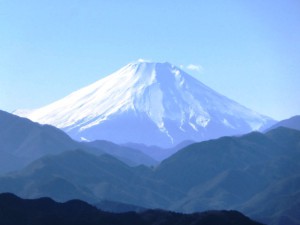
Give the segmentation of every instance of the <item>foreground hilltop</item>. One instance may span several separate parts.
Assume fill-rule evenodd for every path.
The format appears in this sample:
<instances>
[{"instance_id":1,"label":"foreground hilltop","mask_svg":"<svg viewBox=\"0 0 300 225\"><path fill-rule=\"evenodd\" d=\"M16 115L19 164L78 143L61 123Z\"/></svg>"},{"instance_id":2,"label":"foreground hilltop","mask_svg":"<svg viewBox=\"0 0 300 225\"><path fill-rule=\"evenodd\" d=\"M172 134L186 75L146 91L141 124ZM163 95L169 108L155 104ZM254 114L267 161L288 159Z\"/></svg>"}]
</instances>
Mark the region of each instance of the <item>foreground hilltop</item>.
<instances>
[{"instance_id":1,"label":"foreground hilltop","mask_svg":"<svg viewBox=\"0 0 300 225\"><path fill-rule=\"evenodd\" d=\"M44 198L33 200L25 200L11 194L7 193L5 194L0 194L0 206L1 210L0 217L0 224L11 225L24 225L41 224L46 225L50 224L63 225L63 224L76 225L82 224L89 225L112 225L110 224L119 225L155 225L153 224L167 225L176 223L178 225L208 225L212 224L225 225L234 225L238 224L249 225L261 225L261 224L253 221L237 211L211 211L202 213L188 214L181 214L158 210L150 210L139 213L131 212L119 214L100 211L94 207L84 202L78 200L74 200L64 203L58 203L48 198Z\"/></svg>"}]
</instances>

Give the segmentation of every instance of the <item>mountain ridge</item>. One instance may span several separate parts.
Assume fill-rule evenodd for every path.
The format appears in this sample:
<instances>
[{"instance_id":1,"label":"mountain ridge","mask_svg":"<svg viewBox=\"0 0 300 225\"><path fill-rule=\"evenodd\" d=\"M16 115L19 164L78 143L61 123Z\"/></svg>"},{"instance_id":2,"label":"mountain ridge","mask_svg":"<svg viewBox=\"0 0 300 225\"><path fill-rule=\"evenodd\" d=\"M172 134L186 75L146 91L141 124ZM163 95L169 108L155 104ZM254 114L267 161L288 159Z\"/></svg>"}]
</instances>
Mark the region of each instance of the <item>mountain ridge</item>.
<instances>
[{"instance_id":1,"label":"mountain ridge","mask_svg":"<svg viewBox=\"0 0 300 225\"><path fill-rule=\"evenodd\" d=\"M26 118L22 118L4 111L0 111L0 174L20 169L37 159L43 156L59 154L70 150L81 149L96 155L107 154L113 155L117 158L133 166L144 164L149 166L157 164L157 162L149 156L138 150L124 146L123 147L106 141L97 141L97 144L93 143L77 142L69 137L65 132L51 125L43 125L33 122Z\"/></svg>"},{"instance_id":2,"label":"mountain ridge","mask_svg":"<svg viewBox=\"0 0 300 225\"><path fill-rule=\"evenodd\" d=\"M26 225L39 224L48 225L52 224L63 225L67 224L70 225L106 225L110 224L119 225L125 225L129 224L134 225L149 225L160 224L169 225L174 224L175 220L177 225L207 225L211 224L228 225L244 224L245 225L262 225L262 224L254 221L237 211L228 211L224 210L220 211L208 211L200 213L188 214L180 214L172 212L160 210L146 210L139 213L134 212L120 213L112 213L98 210L93 206L85 202L78 200L72 200L67 202L61 203L56 202L49 198L31 199L22 199L10 193L0 194L0 205L1 209L0 218L1 224L10 225Z\"/></svg>"},{"instance_id":3,"label":"mountain ridge","mask_svg":"<svg viewBox=\"0 0 300 225\"><path fill-rule=\"evenodd\" d=\"M281 126L293 129L300 130L300 115L296 115L296 116L291 117L287 119L282 120L276 123L270 127L265 130L264 132L267 132L273 129L277 128Z\"/></svg>"},{"instance_id":4,"label":"mountain ridge","mask_svg":"<svg viewBox=\"0 0 300 225\"><path fill-rule=\"evenodd\" d=\"M75 197L92 203L96 203L102 200L116 201L132 205L137 205L147 208L161 208L186 213L214 209L233 209L238 210L262 222L272 225L293 225L300 221L298 210L299 202L297 198L300 185L300 167L299 163L300 155L300 131L282 127L264 133L254 132L238 137L226 137L193 144L185 147L178 152L162 162L158 167L150 168L144 166L130 167L122 162L108 155L95 156L83 151L69 151L58 155L40 159L19 172L0 177L0 192L12 192L21 196L33 198L44 196L48 196L60 201L65 201Z\"/></svg>"}]
</instances>

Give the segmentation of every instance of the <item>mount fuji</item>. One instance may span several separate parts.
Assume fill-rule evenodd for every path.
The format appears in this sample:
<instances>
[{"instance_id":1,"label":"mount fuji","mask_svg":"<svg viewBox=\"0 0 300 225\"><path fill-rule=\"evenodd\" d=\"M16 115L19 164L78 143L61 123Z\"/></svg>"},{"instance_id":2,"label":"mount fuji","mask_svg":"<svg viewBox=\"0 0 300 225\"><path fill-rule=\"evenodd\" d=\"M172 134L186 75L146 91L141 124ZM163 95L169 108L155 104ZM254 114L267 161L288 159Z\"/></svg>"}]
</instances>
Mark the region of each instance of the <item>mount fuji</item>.
<instances>
[{"instance_id":1,"label":"mount fuji","mask_svg":"<svg viewBox=\"0 0 300 225\"><path fill-rule=\"evenodd\" d=\"M77 140L108 140L119 144L132 143L141 143L147 145L156 145L162 147L170 147L186 140L201 141L227 135L237 135L256 130L263 130L272 125L275 121L268 117L253 111L218 93L205 85L179 68L169 63L158 63L142 61L138 61L129 64L112 74L53 103L38 109L25 111L18 110L13 113L40 123L53 125L61 129Z\"/></svg>"}]
</instances>

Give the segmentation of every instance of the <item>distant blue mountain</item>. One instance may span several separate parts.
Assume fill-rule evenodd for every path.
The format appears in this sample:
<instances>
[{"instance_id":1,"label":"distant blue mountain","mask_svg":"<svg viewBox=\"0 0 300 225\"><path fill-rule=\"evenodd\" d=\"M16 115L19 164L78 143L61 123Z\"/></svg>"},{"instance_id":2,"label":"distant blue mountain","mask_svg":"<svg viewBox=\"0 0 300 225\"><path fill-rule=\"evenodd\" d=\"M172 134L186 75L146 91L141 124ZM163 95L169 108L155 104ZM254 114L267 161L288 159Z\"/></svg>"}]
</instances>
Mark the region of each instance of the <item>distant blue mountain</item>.
<instances>
[{"instance_id":1,"label":"distant blue mountain","mask_svg":"<svg viewBox=\"0 0 300 225\"><path fill-rule=\"evenodd\" d=\"M94 143L80 143L73 140L69 136L59 129L49 125L43 125L33 122L28 119L19 117L15 115L0 110L0 174L3 173L20 169L39 158L48 155L53 155L63 153L63 152L77 149L81 149L96 155L107 154L113 155L123 161L133 166L144 164L149 166L157 164L157 162L149 156L135 149L123 146L123 147L117 145L106 141L98 141Z\"/></svg>"},{"instance_id":2,"label":"distant blue mountain","mask_svg":"<svg viewBox=\"0 0 300 225\"><path fill-rule=\"evenodd\" d=\"M283 126L281 127L285 127L293 129L300 130L300 115L296 115L298 116L294 116L288 119L283 120L276 123L266 130L266 131L270 131L270 130Z\"/></svg>"},{"instance_id":3,"label":"distant blue mountain","mask_svg":"<svg viewBox=\"0 0 300 225\"><path fill-rule=\"evenodd\" d=\"M50 154L58 154L68 150L76 149L80 146L61 130L49 125L42 125L33 122L28 119L22 118L0 110L0 154L1 156L0 173L19 169L31 162L43 156Z\"/></svg>"}]
</instances>

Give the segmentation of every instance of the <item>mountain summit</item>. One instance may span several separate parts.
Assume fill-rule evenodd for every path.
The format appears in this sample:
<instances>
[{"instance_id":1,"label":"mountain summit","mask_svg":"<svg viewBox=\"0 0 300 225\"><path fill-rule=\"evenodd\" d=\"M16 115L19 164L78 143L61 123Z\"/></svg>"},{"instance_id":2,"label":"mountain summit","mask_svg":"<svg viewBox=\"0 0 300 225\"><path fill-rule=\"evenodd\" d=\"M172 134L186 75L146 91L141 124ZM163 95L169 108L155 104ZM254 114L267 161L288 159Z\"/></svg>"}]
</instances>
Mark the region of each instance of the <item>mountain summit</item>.
<instances>
[{"instance_id":1,"label":"mountain summit","mask_svg":"<svg viewBox=\"0 0 300 225\"><path fill-rule=\"evenodd\" d=\"M50 124L62 129L75 139L80 140L90 140L102 139L120 143L132 142L167 147L177 144L185 140L199 141L227 135L241 134L254 130L261 130L271 125L274 121L270 118L259 114L235 102L216 92L177 67L169 63L159 63L139 61L127 65L114 73L51 104L38 109L26 112L16 111L15 113L43 124Z\"/></svg>"}]
</instances>

